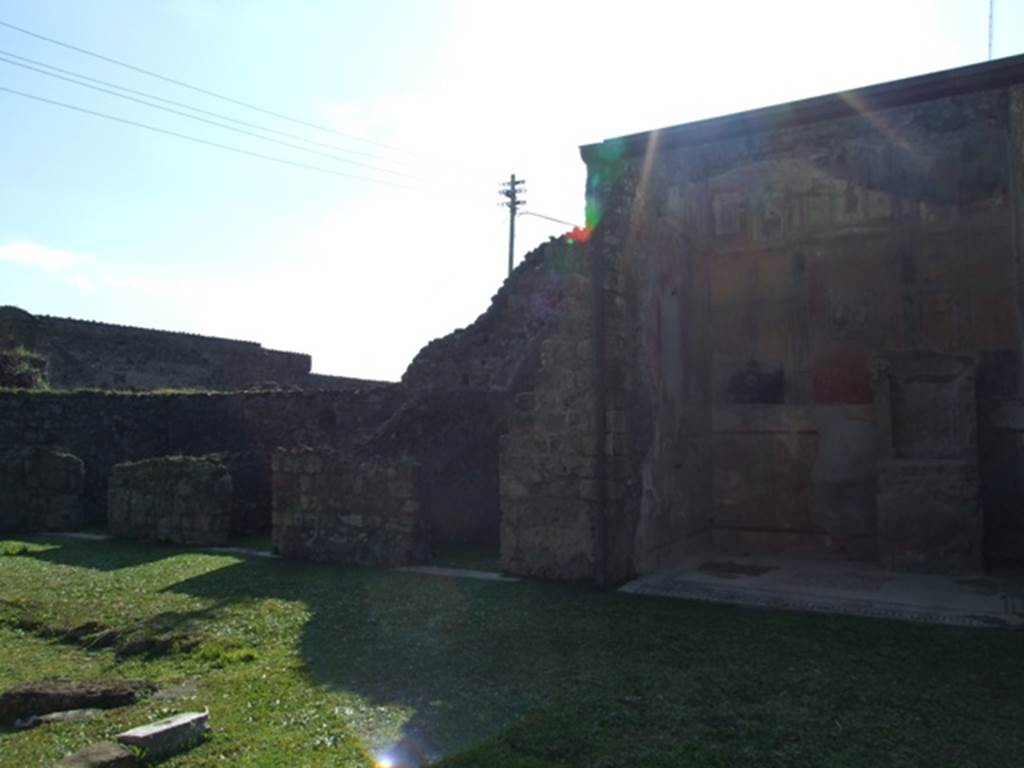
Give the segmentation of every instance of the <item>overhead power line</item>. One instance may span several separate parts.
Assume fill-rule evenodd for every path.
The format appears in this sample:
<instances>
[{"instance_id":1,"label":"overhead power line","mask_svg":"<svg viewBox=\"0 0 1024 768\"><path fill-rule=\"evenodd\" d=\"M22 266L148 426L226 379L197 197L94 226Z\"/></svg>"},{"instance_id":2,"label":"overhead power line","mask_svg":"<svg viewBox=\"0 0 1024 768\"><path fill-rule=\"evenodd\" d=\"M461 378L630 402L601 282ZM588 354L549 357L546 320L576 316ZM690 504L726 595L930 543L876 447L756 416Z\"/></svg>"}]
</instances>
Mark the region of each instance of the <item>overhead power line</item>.
<instances>
[{"instance_id":1,"label":"overhead power line","mask_svg":"<svg viewBox=\"0 0 1024 768\"><path fill-rule=\"evenodd\" d=\"M6 62L20 66L28 64L51 71L42 73L57 72L84 81L97 84L166 104L186 109L246 127L289 138L308 144L339 152L377 160L395 165L434 171L437 167L436 163L429 165L422 163L417 163L319 141L298 134L243 120L227 115L198 107L188 103L166 98L146 91L142 91L66 69L2 49L0 55L26 63ZM85 83L75 83L81 85Z\"/></svg>"},{"instance_id":2,"label":"overhead power line","mask_svg":"<svg viewBox=\"0 0 1024 768\"><path fill-rule=\"evenodd\" d=\"M437 192L392 181L347 173L311 164L304 163L248 150L140 122L79 106L6 87L0 85L0 91L74 111L95 116L107 120L174 137L238 154L348 179L370 182L421 193L425 192L455 199L475 201L473 197L452 195L446 192Z\"/></svg>"},{"instance_id":3,"label":"overhead power line","mask_svg":"<svg viewBox=\"0 0 1024 768\"><path fill-rule=\"evenodd\" d=\"M337 161L379 172L451 188L464 189L463 185L454 185L399 171L393 170L354 160L334 154L269 137L246 129L230 125L151 102L143 99L95 85L29 65L17 62L0 55L0 62L20 67L54 78L156 109L192 120L293 149L325 157Z\"/></svg>"},{"instance_id":4,"label":"overhead power line","mask_svg":"<svg viewBox=\"0 0 1024 768\"><path fill-rule=\"evenodd\" d=\"M576 228L578 225L572 222L567 221L531 211L521 211L519 215L531 216Z\"/></svg>"},{"instance_id":5,"label":"overhead power line","mask_svg":"<svg viewBox=\"0 0 1024 768\"><path fill-rule=\"evenodd\" d=\"M182 80L167 76L113 57L109 56L59 40L1 20L0 26L63 48L158 79L165 82L295 124L344 137L354 141L358 141L405 154L435 160L428 155L347 133L334 128L295 117L195 85ZM463 165L459 166L475 173L490 175L487 171Z\"/></svg>"}]
</instances>

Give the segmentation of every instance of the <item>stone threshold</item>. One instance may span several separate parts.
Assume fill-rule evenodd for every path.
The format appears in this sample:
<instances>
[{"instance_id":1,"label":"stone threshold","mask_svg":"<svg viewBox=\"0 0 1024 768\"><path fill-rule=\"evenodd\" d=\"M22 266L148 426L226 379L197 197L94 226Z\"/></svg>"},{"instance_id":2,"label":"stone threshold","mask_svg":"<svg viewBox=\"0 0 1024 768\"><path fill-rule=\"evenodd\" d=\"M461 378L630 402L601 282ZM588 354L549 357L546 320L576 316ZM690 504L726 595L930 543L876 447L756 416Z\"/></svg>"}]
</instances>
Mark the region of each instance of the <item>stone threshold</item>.
<instances>
[{"instance_id":1,"label":"stone threshold","mask_svg":"<svg viewBox=\"0 0 1024 768\"><path fill-rule=\"evenodd\" d=\"M406 566L393 569L398 572L447 577L471 579L496 582L519 582L520 578L507 576L497 572L435 566Z\"/></svg>"},{"instance_id":2,"label":"stone threshold","mask_svg":"<svg viewBox=\"0 0 1024 768\"><path fill-rule=\"evenodd\" d=\"M227 546L205 546L180 545L190 550L220 554L228 554L277 559L281 556L269 550ZM35 534L42 537L49 537L89 541L110 541L116 539L112 535L99 533L71 532L44 532Z\"/></svg>"},{"instance_id":3,"label":"stone threshold","mask_svg":"<svg viewBox=\"0 0 1024 768\"><path fill-rule=\"evenodd\" d=\"M624 585L619 591L632 594L695 600L751 607L889 619L954 626L1024 629L1024 576L1016 573L1008 578L980 574L974 578L887 571L874 564L771 558L735 557L717 553L692 556L671 571L644 576Z\"/></svg>"}]
</instances>

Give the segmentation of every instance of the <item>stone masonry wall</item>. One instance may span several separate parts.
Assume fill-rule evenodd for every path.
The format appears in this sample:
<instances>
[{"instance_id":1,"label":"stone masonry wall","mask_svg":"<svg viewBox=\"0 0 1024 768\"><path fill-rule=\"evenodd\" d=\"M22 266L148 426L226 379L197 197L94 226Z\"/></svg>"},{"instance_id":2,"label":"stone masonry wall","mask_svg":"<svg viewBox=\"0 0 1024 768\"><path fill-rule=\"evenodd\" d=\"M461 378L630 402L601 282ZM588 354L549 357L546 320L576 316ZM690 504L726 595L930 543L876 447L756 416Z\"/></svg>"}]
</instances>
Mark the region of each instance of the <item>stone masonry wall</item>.
<instances>
[{"instance_id":1,"label":"stone masonry wall","mask_svg":"<svg viewBox=\"0 0 1024 768\"><path fill-rule=\"evenodd\" d=\"M540 340L538 359L516 400L500 445L501 557L502 568L510 572L559 579L593 579L597 565L595 503L598 494L595 470L595 435L592 367L594 355L590 303L592 299L586 245L564 243L557 255L535 268L548 270L560 296L557 321Z\"/></svg>"},{"instance_id":2,"label":"stone masonry wall","mask_svg":"<svg viewBox=\"0 0 1024 768\"><path fill-rule=\"evenodd\" d=\"M25 447L0 452L0 532L17 531L69 531L81 528L83 517L84 465L80 459L69 454L45 448L36 447L30 448Z\"/></svg>"},{"instance_id":3,"label":"stone masonry wall","mask_svg":"<svg viewBox=\"0 0 1024 768\"><path fill-rule=\"evenodd\" d=\"M210 546L226 543L230 531L232 486L230 474L223 465L200 458L177 456L118 464L113 469L109 483L108 528L113 535L134 540Z\"/></svg>"},{"instance_id":4,"label":"stone masonry wall","mask_svg":"<svg viewBox=\"0 0 1024 768\"><path fill-rule=\"evenodd\" d=\"M363 565L396 566L423 562L429 555L429 527L421 513L418 482L418 466L414 461L359 457L327 449L280 449L273 455L273 539L275 548L285 557Z\"/></svg>"}]
</instances>

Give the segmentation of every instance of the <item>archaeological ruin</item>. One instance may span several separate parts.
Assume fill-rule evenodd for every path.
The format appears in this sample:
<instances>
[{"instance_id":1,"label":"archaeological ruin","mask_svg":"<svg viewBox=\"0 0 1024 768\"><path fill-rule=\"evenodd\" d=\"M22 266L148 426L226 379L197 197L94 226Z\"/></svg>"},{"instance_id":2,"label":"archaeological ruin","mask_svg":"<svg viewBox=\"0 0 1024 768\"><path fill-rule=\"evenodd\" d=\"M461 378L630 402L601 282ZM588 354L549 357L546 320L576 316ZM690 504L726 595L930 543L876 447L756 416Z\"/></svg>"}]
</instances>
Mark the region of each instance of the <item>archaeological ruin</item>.
<instances>
[{"instance_id":1,"label":"archaeological ruin","mask_svg":"<svg viewBox=\"0 0 1024 768\"><path fill-rule=\"evenodd\" d=\"M222 542L241 532L270 531L277 551L288 557L374 565L425 563L440 546L469 544L497 550L507 573L612 584L671 567L688 553L768 554L876 562L887 568L968 573L1024 556L1024 58L1017 57L609 140L581 148L587 168L587 227L546 243L525 258L475 323L423 348L397 384L311 375L308 356L273 352L254 344L34 316L14 308L0 308L0 349L22 349L44 361L51 389L7 388L0 395L0 530L50 530L102 524L121 537L188 543Z\"/></svg>"}]
</instances>

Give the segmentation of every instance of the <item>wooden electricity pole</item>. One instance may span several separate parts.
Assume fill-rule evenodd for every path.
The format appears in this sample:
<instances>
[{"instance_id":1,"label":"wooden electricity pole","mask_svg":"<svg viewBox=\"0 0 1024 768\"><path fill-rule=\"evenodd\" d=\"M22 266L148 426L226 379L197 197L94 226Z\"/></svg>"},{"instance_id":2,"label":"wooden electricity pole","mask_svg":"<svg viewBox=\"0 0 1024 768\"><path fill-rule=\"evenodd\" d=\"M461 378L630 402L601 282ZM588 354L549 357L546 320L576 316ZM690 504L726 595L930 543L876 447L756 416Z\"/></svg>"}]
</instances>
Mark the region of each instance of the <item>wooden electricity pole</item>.
<instances>
[{"instance_id":1,"label":"wooden electricity pole","mask_svg":"<svg viewBox=\"0 0 1024 768\"><path fill-rule=\"evenodd\" d=\"M508 200L500 204L508 207L510 212L509 229L508 264L508 273L510 277L513 270L515 231L515 221L518 209L527 202L518 196L525 191L525 180L519 179L512 173L509 182L504 183L498 192Z\"/></svg>"}]
</instances>

